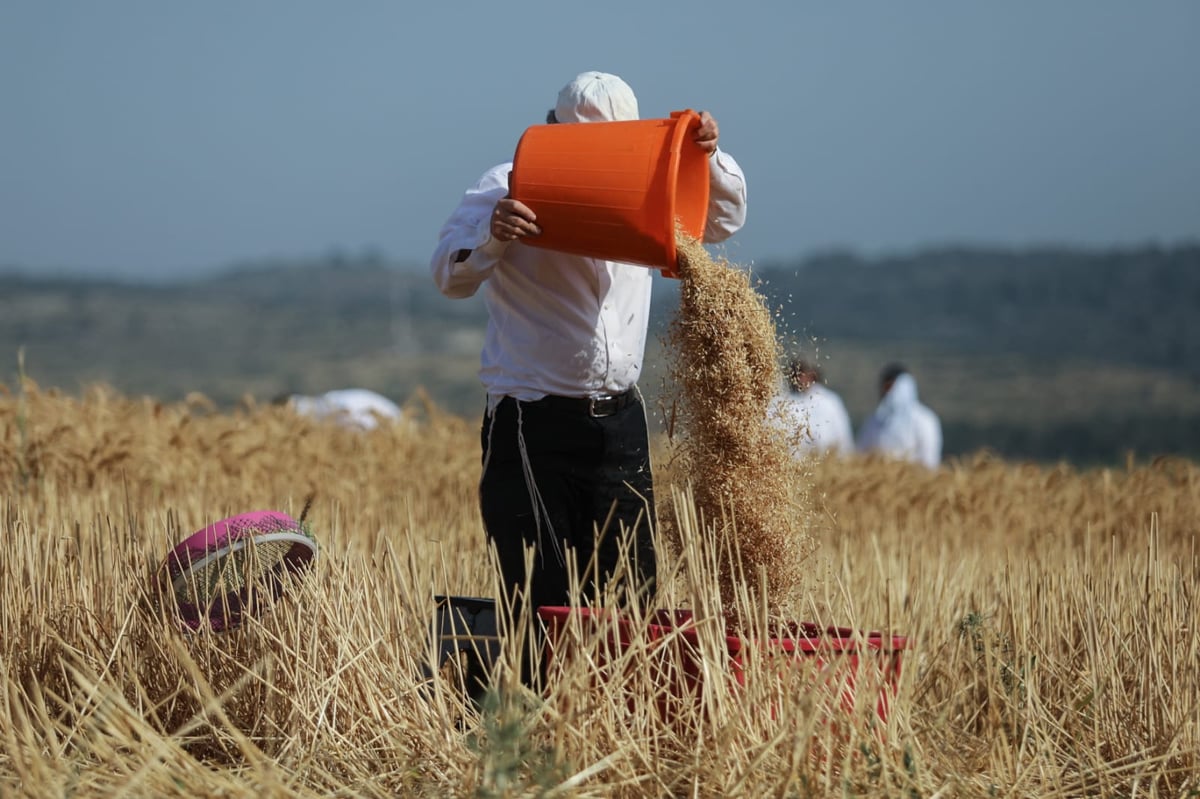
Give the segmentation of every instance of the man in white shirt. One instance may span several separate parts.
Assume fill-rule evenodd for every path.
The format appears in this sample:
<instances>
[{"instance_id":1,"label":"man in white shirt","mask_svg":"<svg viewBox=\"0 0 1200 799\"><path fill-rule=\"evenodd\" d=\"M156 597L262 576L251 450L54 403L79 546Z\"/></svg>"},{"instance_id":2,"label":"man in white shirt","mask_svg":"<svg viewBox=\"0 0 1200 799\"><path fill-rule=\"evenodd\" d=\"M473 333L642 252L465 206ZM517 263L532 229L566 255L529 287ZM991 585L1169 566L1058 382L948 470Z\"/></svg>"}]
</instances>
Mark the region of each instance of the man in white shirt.
<instances>
[{"instance_id":1,"label":"man in white shirt","mask_svg":"<svg viewBox=\"0 0 1200 799\"><path fill-rule=\"evenodd\" d=\"M640 595L648 597L657 571L649 527L654 517L654 498L645 409L636 384L643 365L653 269L529 246L521 240L541 233L535 212L507 195L511 161L488 170L466 193L443 227L430 266L439 290L452 299L472 296L482 284L490 317L479 372L488 397L482 428L481 510L486 530L497 551L502 577L511 592L525 586L525 546L536 549L527 613L542 605L577 604L581 598L569 596L566 552L573 549L587 597L622 569ZM705 111L693 139L710 157L710 200L704 235L705 242L723 241L743 226L747 193L743 173L732 157L718 149L718 123ZM546 122L564 124L638 119L638 104L632 89L616 75L585 71L563 88ZM618 546L622 526L636 532L627 561Z\"/></svg>"},{"instance_id":2,"label":"man in white shirt","mask_svg":"<svg viewBox=\"0 0 1200 799\"><path fill-rule=\"evenodd\" d=\"M857 445L861 453L880 453L889 457L923 464L932 469L940 465L943 444L941 424L937 414L919 401L916 381L904 366L892 363L882 371L880 381L881 402L861 428Z\"/></svg>"},{"instance_id":3,"label":"man in white shirt","mask_svg":"<svg viewBox=\"0 0 1200 799\"><path fill-rule=\"evenodd\" d=\"M811 454L822 455L834 453L853 454L855 446L849 414L840 396L823 384L819 368L801 359L791 359L787 372L787 391L777 398L772 413L772 421L781 426L796 458Z\"/></svg>"}]
</instances>

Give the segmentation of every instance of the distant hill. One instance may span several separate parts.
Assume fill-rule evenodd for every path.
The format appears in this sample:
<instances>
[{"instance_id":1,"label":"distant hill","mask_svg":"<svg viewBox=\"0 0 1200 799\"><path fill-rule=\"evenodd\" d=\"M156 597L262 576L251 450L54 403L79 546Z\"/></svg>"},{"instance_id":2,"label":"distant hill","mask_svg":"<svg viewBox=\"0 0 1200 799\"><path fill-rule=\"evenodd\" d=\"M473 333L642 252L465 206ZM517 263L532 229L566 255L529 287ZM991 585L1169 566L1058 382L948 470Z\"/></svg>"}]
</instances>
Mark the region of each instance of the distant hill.
<instances>
[{"instance_id":1,"label":"distant hill","mask_svg":"<svg viewBox=\"0 0 1200 799\"><path fill-rule=\"evenodd\" d=\"M1167 368L1200 378L1200 245L1169 249L1147 248L1095 253L1050 249L1019 251L947 249L867 261L848 254L814 257L794 267L774 266L762 269L765 293L781 306L789 296L796 319L807 323L814 334L831 338L879 340L895 337L944 347L949 341L960 352L1019 354L1034 357L1097 359L1102 362Z\"/></svg>"},{"instance_id":2,"label":"distant hill","mask_svg":"<svg viewBox=\"0 0 1200 799\"><path fill-rule=\"evenodd\" d=\"M755 268L763 294L778 314L788 349L820 360L829 384L844 395L857 424L875 403L875 374L885 361L901 359L913 369L924 397L943 417L948 455L988 448L1012 457L1115 463L1130 449L1140 454L1200 454L1200 245L1115 251L940 249L875 260L835 253ZM127 393L178 399L195 390L226 407L248 397L260 402L282 393L310 393L352 385L369 387L404 401L420 388L450 411L477 417L483 400L476 373L486 314L480 297L454 302L440 295L424 270L408 271L374 258L340 258L259 265L231 270L203 279L148 285L106 280L0 274L0 383L14 384L18 348L24 347L27 373L40 384L72 391L100 381ZM652 340L642 383L653 404L665 397L662 334L675 310L677 283L656 277Z\"/></svg>"}]
</instances>

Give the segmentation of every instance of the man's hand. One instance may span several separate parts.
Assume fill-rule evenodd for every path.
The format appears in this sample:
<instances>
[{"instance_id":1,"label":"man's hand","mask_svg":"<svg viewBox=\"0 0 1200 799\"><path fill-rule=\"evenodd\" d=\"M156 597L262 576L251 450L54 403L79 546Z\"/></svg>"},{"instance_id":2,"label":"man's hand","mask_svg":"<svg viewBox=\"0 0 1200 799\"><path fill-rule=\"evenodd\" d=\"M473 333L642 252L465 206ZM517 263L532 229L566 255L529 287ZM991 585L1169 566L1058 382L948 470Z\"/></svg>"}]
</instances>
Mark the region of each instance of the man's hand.
<instances>
[{"instance_id":1,"label":"man's hand","mask_svg":"<svg viewBox=\"0 0 1200 799\"><path fill-rule=\"evenodd\" d=\"M700 116L700 124L694 135L694 140L704 152L710 155L716 152L719 133L717 122L707 111L701 111Z\"/></svg>"},{"instance_id":2,"label":"man's hand","mask_svg":"<svg viewBox=\"0 0 1200 799\"><path fill-rule=\"evenodd\" d=\"M490 231L493 238L502 242L511 242L528 235L538 235L542 232L540 226L536 224L536 215L529 207L507 195L497 202L491 217Z\"/></svg>"}]
</instances>

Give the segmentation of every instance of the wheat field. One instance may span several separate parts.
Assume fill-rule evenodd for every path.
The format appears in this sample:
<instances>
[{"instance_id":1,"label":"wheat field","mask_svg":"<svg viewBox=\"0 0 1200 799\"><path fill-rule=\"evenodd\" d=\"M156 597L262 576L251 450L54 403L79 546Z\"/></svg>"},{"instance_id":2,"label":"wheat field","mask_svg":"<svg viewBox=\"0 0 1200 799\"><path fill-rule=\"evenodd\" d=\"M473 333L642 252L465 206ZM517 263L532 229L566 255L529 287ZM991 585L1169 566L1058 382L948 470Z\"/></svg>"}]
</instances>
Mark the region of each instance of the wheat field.
<instances>
[{"instance_id":1,"label":"wheat field","mask_svg":"<svg viewBox=\"0 0 1200 799\"><path fill-rule=\"evenodd\" d=\"M1091 471L1004 462L981 454L935 471L867 459L812 463L801 497L814 547L804 561L804 620L906 636L898 687L882 720L874 705L881 690L866 667L850 705L823 685L815 667L751 658L736 685L716 627L700 625L702 683L682 701L663 687L654 644L635 634L614 654L605 636L573 630L573 657L560 663L542 696L523 691L502 679L513 653L503 652L497 689L473 705L448 671L431 675L433 595L495 596L476 500L479 457L478 425L414 400L403 423L358 434L247 401L221 413L201 395L175 405L122 396L100 386L69 396L25 381L0 391L0 796L427 796L431 797L1200 796L1200 636L1198 625L1200 466L1171 458ZM308 521L322 551L312 570L260 616L229 633L183 632L156 602L150 586L167 550L187 534L225 516L268 508L297 516L311 497ZM663 440L657 480L682 534L668 553L659 605L715 618L711 538L691 508L685 476L672 473ZM742 575L748 586L771 580L762 573ZM743 619L757 617L754 606L734 608Z\"/></svg>"}]
</instances>

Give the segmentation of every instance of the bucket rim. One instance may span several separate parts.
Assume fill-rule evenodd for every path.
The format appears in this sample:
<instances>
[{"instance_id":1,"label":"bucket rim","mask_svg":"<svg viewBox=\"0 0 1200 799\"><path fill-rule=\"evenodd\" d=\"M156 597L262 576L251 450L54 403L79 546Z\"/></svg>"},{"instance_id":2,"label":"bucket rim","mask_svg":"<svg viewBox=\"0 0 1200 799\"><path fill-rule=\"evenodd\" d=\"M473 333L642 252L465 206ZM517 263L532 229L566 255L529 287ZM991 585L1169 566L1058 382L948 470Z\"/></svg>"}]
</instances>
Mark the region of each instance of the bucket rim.
<instances>
[{"instance_id":1,"label":"bucket rim","mask_svg":"<svg viewBox=\"0 0 1200 799\"><path fill-rule=\"evenodd\" d=\"M668 193L666 205L666 221L667 229L672 232L676 230L677 187L684 137L688 130L699 125L700 115L692 109L686 109L671 112L670 118L674 123L669 149L667 184L671 189ZM678 255L675 236L669 235L666 242L666 263L661 269L663 276L678 278ZM705 225L701 222L701 237Z\"/></svg>"}]
</instances>

